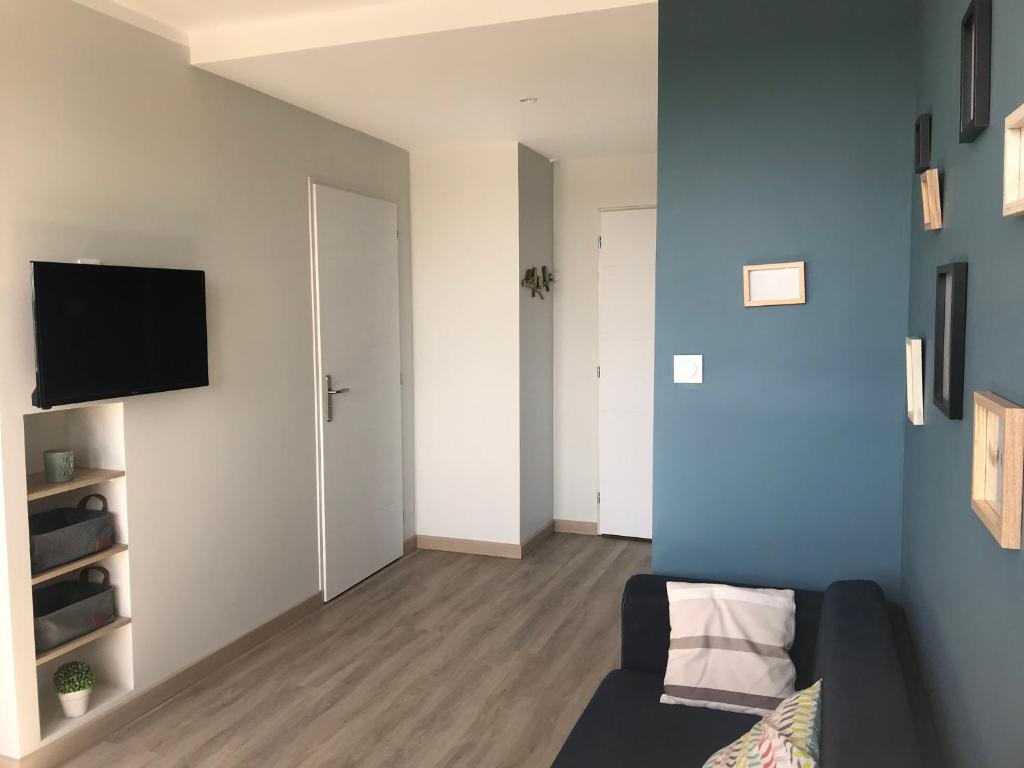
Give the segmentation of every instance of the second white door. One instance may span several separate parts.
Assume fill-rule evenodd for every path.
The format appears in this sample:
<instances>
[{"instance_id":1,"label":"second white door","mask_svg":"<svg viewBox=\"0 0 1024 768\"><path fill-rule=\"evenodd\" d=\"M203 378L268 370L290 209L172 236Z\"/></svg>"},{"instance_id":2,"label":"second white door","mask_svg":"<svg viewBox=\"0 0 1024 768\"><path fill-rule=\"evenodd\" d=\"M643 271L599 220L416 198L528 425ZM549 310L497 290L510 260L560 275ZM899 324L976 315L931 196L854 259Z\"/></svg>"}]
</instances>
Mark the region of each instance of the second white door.
<instances>
[{"instance_id":1,"label":"second white door","mask_svg":"<svg viewBox=\"0 0 1024 768\"><path fill-rule=\"evenodd\" d=\"M600 533L648 539L652 537L654 339L656 209L646 208L602 212L599 257L599 468L600 490L599 525Z\"/></svg>"},{"instance_id":2,"label":"second white door","mask_svg":"<svg viewBox=\"0 0 1024 768\"><path fill-rule=\"evenodd\" d=\"M403 492L397 208L396 204L316 184L312 185L314 297L317 325L319 474L321 577L324 600L329 600L403 555Z\"/></svg>"}]
</instances>

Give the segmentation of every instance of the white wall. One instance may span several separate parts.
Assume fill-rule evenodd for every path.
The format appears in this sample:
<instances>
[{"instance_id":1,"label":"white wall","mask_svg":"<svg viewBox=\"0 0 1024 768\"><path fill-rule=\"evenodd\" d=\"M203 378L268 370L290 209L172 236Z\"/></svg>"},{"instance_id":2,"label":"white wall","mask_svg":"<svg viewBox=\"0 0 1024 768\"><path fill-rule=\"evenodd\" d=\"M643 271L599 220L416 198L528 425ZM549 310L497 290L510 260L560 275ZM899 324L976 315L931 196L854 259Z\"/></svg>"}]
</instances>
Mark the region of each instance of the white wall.
<instances>
[{"instance_id":1,"label":"white wall","mask_svg":"<svg viewBox=\"0 0 1024 768\"><path fill-rule=\"evenodd\" d=\"M597 522L598 460L598 393L596 370L598 364L597 307L598 278L597 263L597 243L600 232L600 208L656 205L656 154L646 155L567 160L556 163L554 173L555 248L554 255L558 278L554 307L554 403L555 519Z\"/></svg>"},{"instance_id":2,"label":"white wall","mask_svg":"<svg viewBox=\"0 0 1024 768\"><path fill-rule=\"evenodd\" d=\"M520 333L520 459L521 541L526 542L553 520L553 306L556 292L543 294L544 298L533 297L528 289L519 287ZM550 161L527 147L519 145L519 276L530 267L553 269L553 169Z\"/></svg>"},{"instance_id":3,"label":"white wall","mask_svg":"<svg viewBox=\"0 0 1024 768\"><path fill-rule=\"evenodd\" d=\"M416 340L414 356L417 534L515 544L520 542L519 501L519 342L518 147L517 143L466 145L411 155L413 270L413 311Z\"/></svg>"},{"instance_id":4,"label":"white wall","mask_svg":"<svg viewBox=\"0 0 1024 768\"><path fill-rule=\"evenodd\" d=\"M10 734L8 657L34 688L22 414L29 412L34 377L27 261L96 258L106 263L203 269L207 272L211 387L128 399L124 408L131 538L131 570L136 688L144 688L232 641L317 592L314 423L307 177L397 202L400 209L406 381L410 382L408 153L189 66L187 50L65 0L0 2L0 85L5 107L0 129L0 431L4 483L6 579L13 581L14 634L9 642L0 617L0 753L32 749L34 734L19 717L20 734ZM19 712L36 705L19 697Z\"/></svg>"}]
</instances>

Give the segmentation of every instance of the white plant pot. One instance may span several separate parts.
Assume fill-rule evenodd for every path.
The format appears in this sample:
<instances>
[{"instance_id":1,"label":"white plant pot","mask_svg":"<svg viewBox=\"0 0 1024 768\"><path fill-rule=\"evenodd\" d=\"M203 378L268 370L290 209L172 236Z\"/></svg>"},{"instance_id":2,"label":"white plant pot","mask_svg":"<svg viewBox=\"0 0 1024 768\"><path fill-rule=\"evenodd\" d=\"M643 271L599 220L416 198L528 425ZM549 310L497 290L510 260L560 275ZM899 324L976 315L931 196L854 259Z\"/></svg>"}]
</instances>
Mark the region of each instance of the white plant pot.
<instances>
[{"instance_id":1,"label":"white plant pot","mask_svg":"<svg viewBox=\"0 0 1024 768\"><path fill-rule=\"evenodd\" d=\"M92 688L67 694L59 693L58 696L64 715L68 718L75 718L80 717L88 711L91 693Z\"/></svg>"}]
</instances>

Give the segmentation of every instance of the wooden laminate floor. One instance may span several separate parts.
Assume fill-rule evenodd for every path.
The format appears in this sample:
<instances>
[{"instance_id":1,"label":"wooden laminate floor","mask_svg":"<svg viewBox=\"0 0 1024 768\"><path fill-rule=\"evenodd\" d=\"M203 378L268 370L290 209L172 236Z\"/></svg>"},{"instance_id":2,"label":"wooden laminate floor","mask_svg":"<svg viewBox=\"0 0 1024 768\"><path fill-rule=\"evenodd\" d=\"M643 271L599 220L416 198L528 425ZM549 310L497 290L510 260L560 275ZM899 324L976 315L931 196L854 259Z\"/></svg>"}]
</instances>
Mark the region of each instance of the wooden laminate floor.
<instances>
[{"instance_id":1,"label":"wooden laminate floor","mask_svg":"<svg viewBox=\"0 0 1024 768\"><path fill-rule=\"evenodd\" d=\"M629 575L649 571L649 543L556 533L522 561L421 550L386 569L289 629L72 760L68 768L181 768L280 766L347 768L463 766L474 768L548 767L604 673L618 666L620 597Z\"/></svg>"}]
</instances>

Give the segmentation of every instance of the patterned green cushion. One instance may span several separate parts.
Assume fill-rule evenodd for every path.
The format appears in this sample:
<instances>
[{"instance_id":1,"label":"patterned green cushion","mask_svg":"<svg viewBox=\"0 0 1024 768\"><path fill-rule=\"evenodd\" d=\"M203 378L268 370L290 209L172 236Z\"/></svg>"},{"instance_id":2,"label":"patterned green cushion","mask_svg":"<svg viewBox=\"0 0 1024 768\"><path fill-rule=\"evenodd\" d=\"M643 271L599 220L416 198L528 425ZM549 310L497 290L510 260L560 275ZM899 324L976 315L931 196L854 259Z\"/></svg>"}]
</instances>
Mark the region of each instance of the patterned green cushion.
<instances>
[{"instance_id":1,"label":"patterned green cushion","mask_svg":"<svg viewBox=\"0 0 1024 768\"><path fill-rule=\"evenodd\" d=\"M747 733L738 740L718 751L706 761L703 768L815 768L819 765L821 680L812 686L797 692L782 702L771 714L767 715Z\"/></svg>"}]
</instances>

